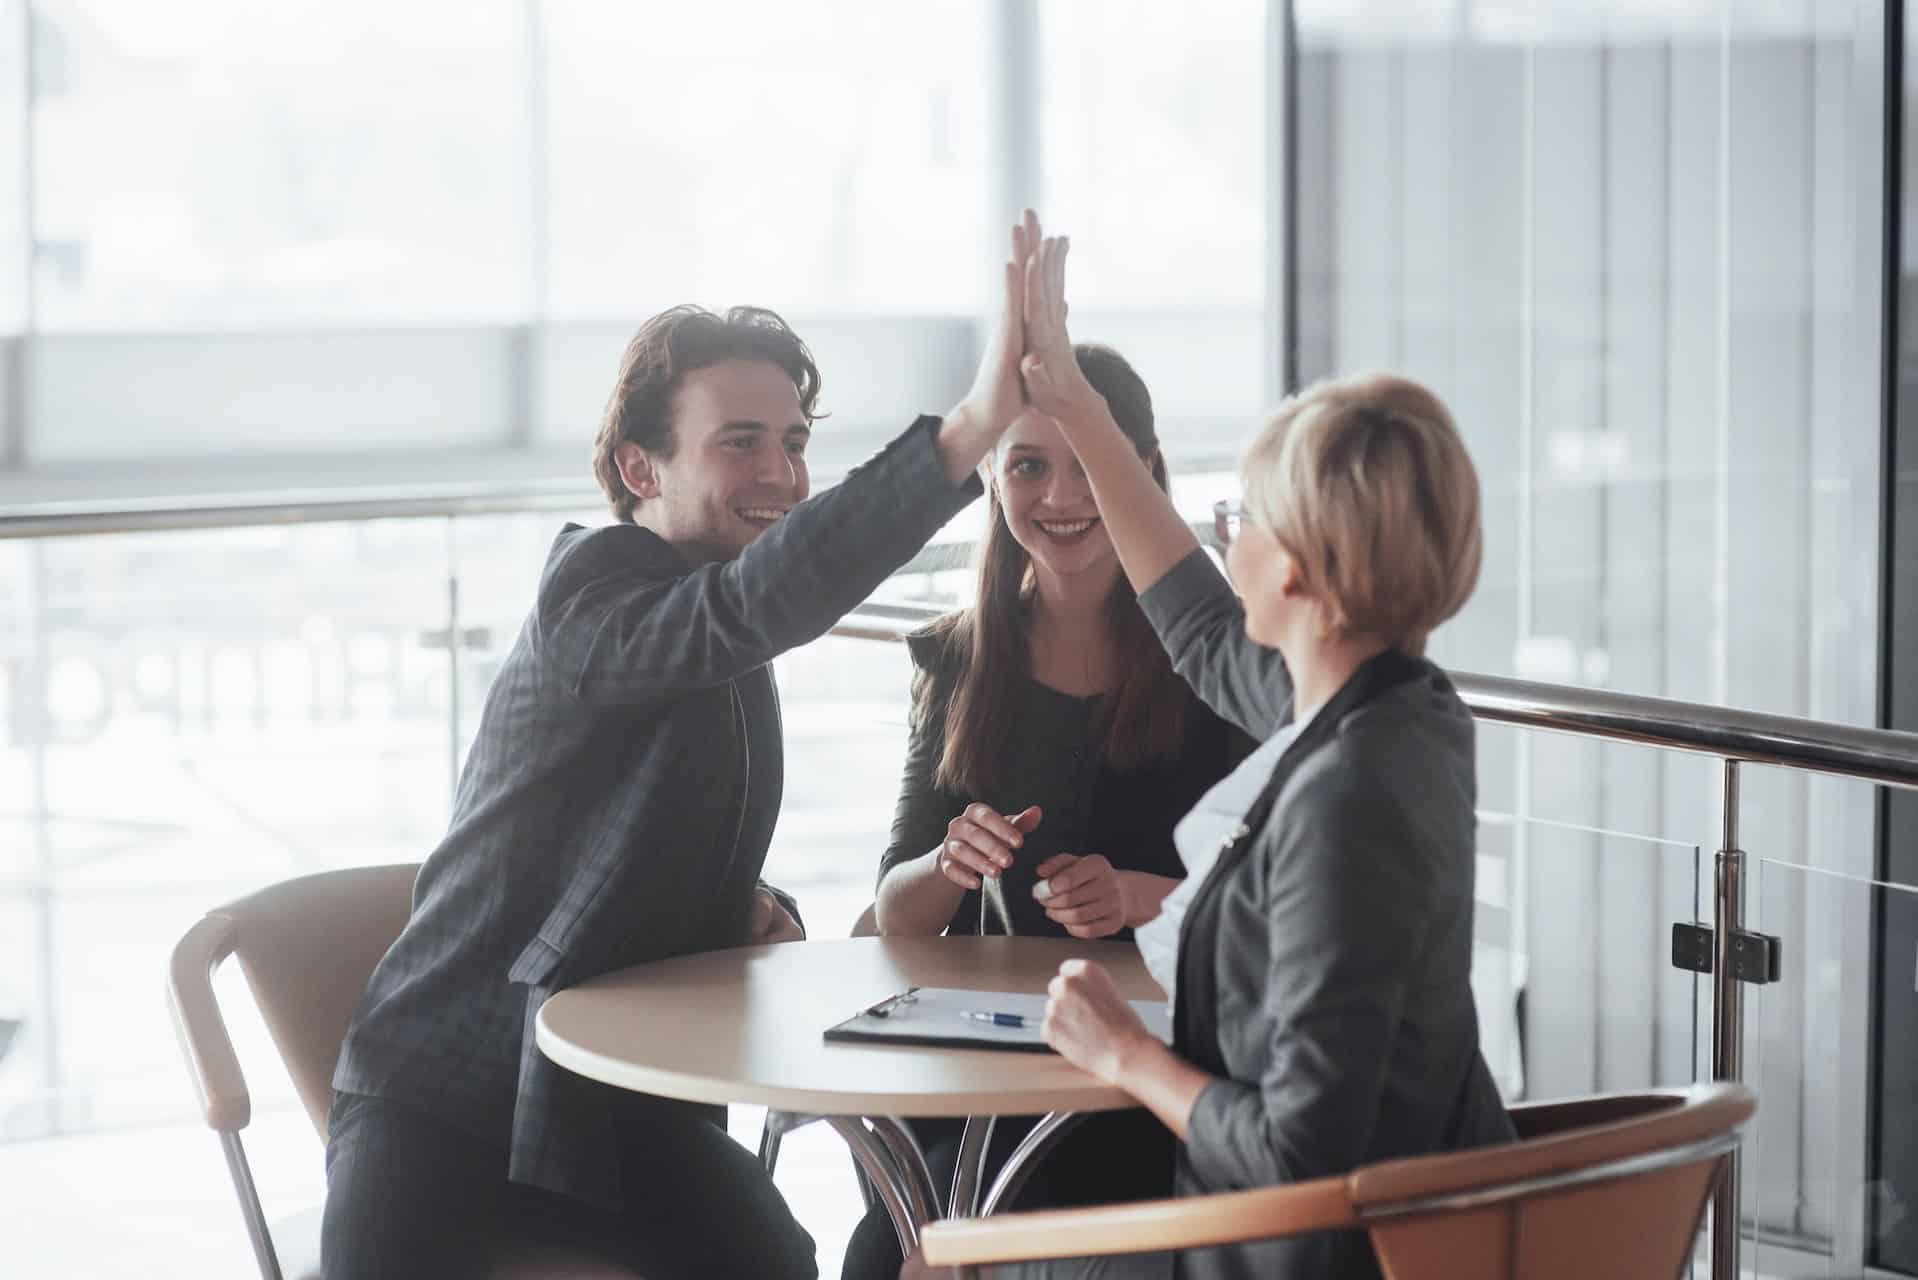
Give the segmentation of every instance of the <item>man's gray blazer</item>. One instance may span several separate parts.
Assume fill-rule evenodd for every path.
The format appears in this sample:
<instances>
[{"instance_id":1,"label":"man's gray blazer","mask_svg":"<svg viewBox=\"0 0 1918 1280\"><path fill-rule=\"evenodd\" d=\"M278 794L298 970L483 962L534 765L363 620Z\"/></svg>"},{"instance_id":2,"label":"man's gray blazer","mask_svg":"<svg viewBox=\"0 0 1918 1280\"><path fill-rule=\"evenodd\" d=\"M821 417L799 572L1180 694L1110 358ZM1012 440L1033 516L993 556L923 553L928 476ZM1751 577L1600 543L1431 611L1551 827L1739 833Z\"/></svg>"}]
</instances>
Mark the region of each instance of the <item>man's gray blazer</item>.
<instances>
[{"instance_id":1,"label":"man's gray blazer","mask_svg":"<svg viewBox=\"0 0 1918 1280\"><path fill-rule=\"evenodd\" d=\"M1208 1086L1194 1105L1176 1176L1180 1194L1222 1192L1337 1175L1383 1159L1511 1141L1515 1135L1479 1051L1470 975L1475 877L1475 769L1473 721L1441 670L1420 660L1420 674L1343 713L1335 697L1286 761L1276 804L1240 860L1203 891L1182 929L1181 991L1189 960L1211 964L1216 1007L1194 1010L1197 1043L1179 1046L1189 1056L1217 1059L1225 1077ZM1197 550L1140 597L1176 668L1215 711L1261 740L1292 719L1293 688L1280 656L1245 636L1243 607L1208 558ZM1362 1232L1188 1253L1178 1260L1180 1275L1199 1277L1372 1277L1379 1272ZM1189 929L1202 906L1219 927L1204 937Z\"/></svg>"},{"instance_id":2,"label":"man's gray blazer","mask_svg":"<svg viewBox=\"0 0 1918 1280\"><path fill-rule=\"evenodd\" d=\"M772 821L741 831L748 770L777 791L782 762L770 660L823 634L981 491L977 478L951 486L933 446L939 421L925 417L837 486L795 507L732 561L693 567L659 536L630 524L562 530L550 552L533 608L489 693L477 737L461 777L448 833L421 868L410 922L376 970L344 1043L333 1086L408 1104L510 1149L510 1178L611 1208L620 1205L619 1167L608 1117L616 1092L555 1067L535 1046L533 1017L550 992L626 965L744 943L751 900L766 853ZM755 720L771 728L749 742Z\"/></svg>"}]
</instances>

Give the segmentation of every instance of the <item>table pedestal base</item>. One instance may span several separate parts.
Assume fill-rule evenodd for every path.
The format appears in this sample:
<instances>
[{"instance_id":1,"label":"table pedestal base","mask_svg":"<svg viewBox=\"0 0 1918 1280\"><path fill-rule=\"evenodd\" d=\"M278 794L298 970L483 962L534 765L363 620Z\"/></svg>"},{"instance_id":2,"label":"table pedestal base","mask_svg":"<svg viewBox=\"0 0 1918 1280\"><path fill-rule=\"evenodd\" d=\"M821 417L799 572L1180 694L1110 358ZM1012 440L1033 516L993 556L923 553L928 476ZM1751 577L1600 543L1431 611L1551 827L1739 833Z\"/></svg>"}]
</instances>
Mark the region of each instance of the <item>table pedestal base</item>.
<instances>
[{"instance_id":1,"label":"table pedestal base","mask_svg":"<svg viewBox=\"0 0 1918 1280\"><path fill-rule=\"evenodd\" d=\"M821 1116L772 1110L768 1112L758 1155L770 1175L774 1171L782 1138L789 1131L824 1119L846 1144L893 1223L903 1254L909 1257L917 1248L920 1231L927 1222L944 1217L991 1216L1016 1198L1037 1164L1087 1113L1055 1112L1045 1115L1019 1144L982 1198L983 1168L996 1118L976 1115L967 1118L949 1197L941 1197L920 1144L905 1121L889 1116Z\"/></svg>"}]
</instances>

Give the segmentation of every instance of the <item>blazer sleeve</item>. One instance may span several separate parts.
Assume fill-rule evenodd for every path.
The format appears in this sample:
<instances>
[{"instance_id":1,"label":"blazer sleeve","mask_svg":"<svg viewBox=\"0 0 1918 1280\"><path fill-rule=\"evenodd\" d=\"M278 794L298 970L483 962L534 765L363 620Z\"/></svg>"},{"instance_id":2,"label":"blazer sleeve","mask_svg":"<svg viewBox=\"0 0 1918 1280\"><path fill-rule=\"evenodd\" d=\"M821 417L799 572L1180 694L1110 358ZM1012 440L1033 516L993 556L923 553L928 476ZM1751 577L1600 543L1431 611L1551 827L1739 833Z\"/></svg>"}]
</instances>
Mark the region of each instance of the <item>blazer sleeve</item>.
<instances>
[{"instance_id":1,"label":"blazer sleeve","mask_svg":"<svg viewBox=\"0 0 1918 1280\"><path fill-rule=\"evenodd\" d=\"M1262 858L1268 953L1266 972L1231 975L1239 986L1263 985L1261 1025L1271 1030L1259 1080L1218 1079L1201 1093L1188 1122L1188 1158L1207 1188L1223 1190L1265 1186L1349 1172L1370 1149L1395 1035L1434 914L1436 886L1399 802L1368 783L1350 762L1331 752L1282 807ZM1221 941L1221 957L1234 949Z\"/></svg>"},{"instance_id":2,"label":"blazer sleeve","mask_svg":"<svg viewBox=\"0 0 1918 1280\"><path fill-rule=\"evenodd\" d=\"M1158 635L1174 666L1208 708L1260 741L1270 736L1290 715L1294 685L1279 651L1258 644L1246 635L1244 608L1225 578L1202 548L1194 550L1138 597L1142 609Z\"/></svg>"},{"instance_id":3,"label":"blazer sleeve","mask_svg":"<svg viewBox=\"0 0 1918 1280\"><path fill-rule=\"evenodd\" d=\"M940 527L982 491L976 475L956 487L947 482L934 444L940 420L923 416L876 457L854 470L838 485L797 505L735 558L663 577L615 564L609 572L577 572L560 565L542 584L534 619L534 641L543 663L577 701L594 705L644 706L722 683L824 633L921 547Z\"/></svg>"},{"instance_id":4,"label":"blazer sleeve","mask_svg":"<svg viewBox=\"0 0 1918 1280\"><path fill-rule=\"evenodd\" d=\"M935 636L916 636L909 642L915 663L914 706L888 846L882 856L877 878L880 883L893 868L923 855L944 839L948 824L964 810L965 799L938 788L934 779L945 745L946 712L953 685L941 656L944 640ZM920 689L929 686L932 697L924 713L918 711Z\"/></svg>"}]
</instances>

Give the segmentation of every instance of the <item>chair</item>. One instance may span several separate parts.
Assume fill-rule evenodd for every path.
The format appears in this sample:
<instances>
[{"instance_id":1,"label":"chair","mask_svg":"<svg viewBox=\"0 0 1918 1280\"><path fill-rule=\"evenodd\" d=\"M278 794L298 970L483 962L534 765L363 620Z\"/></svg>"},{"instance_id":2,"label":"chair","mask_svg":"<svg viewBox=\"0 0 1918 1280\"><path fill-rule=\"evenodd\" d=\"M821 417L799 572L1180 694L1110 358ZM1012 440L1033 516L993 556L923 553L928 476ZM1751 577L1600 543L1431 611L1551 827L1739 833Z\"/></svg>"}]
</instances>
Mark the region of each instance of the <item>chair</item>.
<instances>
[{"instance_id":1,"label":"chair","mask_svg":"<svg viewBox=\"0 0 1918 1280\"><path fill-rule=\"evenodd\" d=\"M230 956L235 955L305 1111L322 1143L326 1140L332 1074L348 1024L371 973L409 917L417 863L328 871L281 882L210 912L188 930L173 950L167 994L207 1124L218 1132L260 1270L266 1280L319 1280L319 1211L312 1208L268 1228L239 1135L250 1121L250 1096L213 990L212 974ZM500 1263L489 1280L638 1280L633 1271L573 1252L530 1246Z\"/></svg>"},{"instance_id":2,"label":"chair","mask_svg":"<svg viewBox=\"0 0 1918 1280\"><path fill-rule=\"evenodd\" d=\"M1345 1176L1240 1192L931 1224L922 1236L925 1260L931 1265L970 1267L991 1263L1201 1247L1352 1228L1366 1229L1387 1279L1612 1280L1640 1277L1673 1280L1689 1257L1710 1192L1756 1103L1750 1091L1737 1084L1711 1084L1680 1091L1614 1095L1517 1107L1512 1114L1521 1140L1501 1146L1379 1163Z\"/></svg>"}]
</instances>

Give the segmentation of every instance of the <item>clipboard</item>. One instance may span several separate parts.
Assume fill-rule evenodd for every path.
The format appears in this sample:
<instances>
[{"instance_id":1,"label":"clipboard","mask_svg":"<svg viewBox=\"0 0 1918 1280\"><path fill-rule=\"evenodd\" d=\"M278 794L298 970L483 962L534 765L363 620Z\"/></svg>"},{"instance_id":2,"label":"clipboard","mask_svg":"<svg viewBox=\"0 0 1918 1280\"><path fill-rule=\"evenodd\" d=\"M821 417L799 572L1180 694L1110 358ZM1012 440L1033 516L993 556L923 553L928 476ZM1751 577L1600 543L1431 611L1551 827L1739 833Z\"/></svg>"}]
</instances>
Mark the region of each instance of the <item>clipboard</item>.
<instances>
[{"instance_id":1,"label":"clipboard","mask_svg":"<svg viewBox=\"0 0 1918 1280\"><path fill-rule=\"evenodd\" d=\"M1042 1022L1047 1000L1046 995L949 988L914 987L878 1002L825 1030L824 1039L830 1042L888 1044L1048 1053L1054 1052L1043 1039ZM1171 1011L1167 1001L1129 1001L1153 1035L1170 1045L1172 1037ZM964 1017L967 1010L1017 1014L1025 1019L1024 1027L997 1026Z\"/></svg>"}]
</instances>

